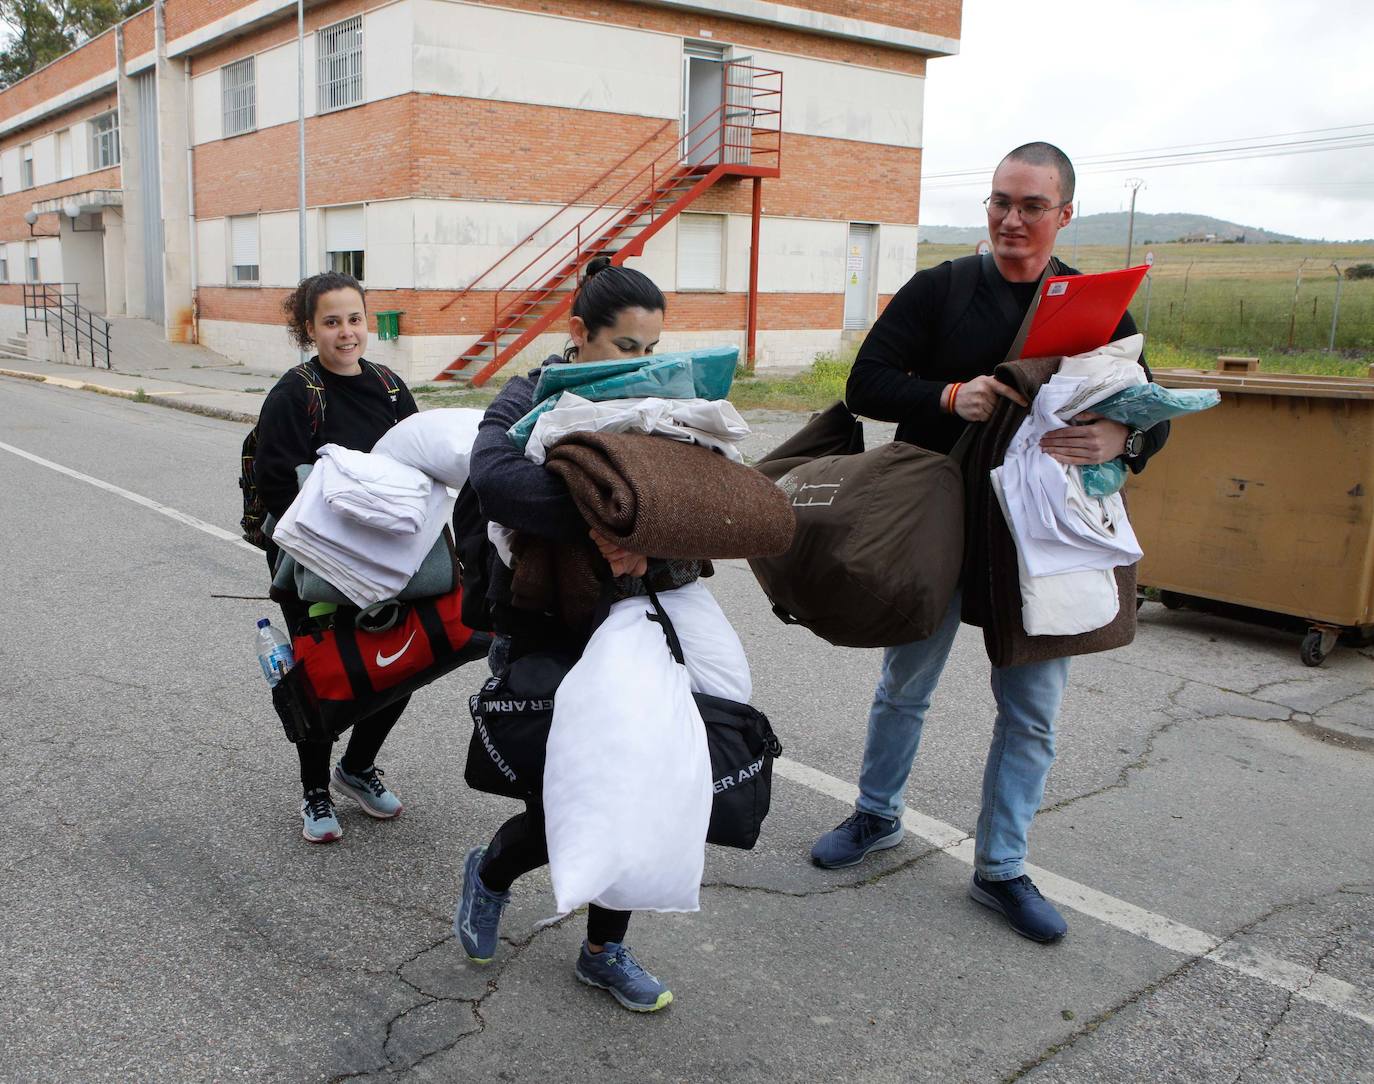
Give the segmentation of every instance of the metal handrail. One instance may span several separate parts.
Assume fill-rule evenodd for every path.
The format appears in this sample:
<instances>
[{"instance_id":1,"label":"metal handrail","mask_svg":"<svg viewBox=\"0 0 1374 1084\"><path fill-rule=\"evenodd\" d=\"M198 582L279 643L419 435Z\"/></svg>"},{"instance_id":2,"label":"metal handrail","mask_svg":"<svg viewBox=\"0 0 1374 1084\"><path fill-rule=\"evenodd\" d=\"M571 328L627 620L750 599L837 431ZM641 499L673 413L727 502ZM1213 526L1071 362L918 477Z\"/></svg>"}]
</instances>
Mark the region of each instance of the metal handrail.
<instances>
[{"instance_id":1,"label":"metal handrail","mask_svg":"<svg viewBox=\"0 0 1374 1084\"><path fill-rule=\"evenodd\" d=\"M492 289L494 332L528 294L536 294L530 305L546 297L579 268L591 250L583 250L583 226L600 214L607 212L598 231L588 231L589 242L609 226L633 210L640 212L620 223L613 233L620 234L647 215L651 222L666 191L691 172L717 164L740 166L744 163L726 161L726 150L748 151L752 155L775 158L775 168L781 168L781 110L727 100L729 89L750 89L752 97L781 96L781 72L737 63L727 63L726 99L640 169L501 284ZM561 275L559 262L532 277L536 280L503 307L499 298L538 263L563 250L561 246L576 234L575 247L570 256L564 256ZM465 297L536 234L537 230L465 287L446 306ZM723 136L719 144L721 163L694 163L690 159L718 135ZM638 187L632 197L623 199L612 211L606 208L648 174L648 184ZM777 135L777 146L755 146L755 135ZM728 81L733 69L749 72L747 84ZM759 87L760 78L778 76L778 88ZM544 226L576 204L578 196L547 219ZM777 117L777 127L758 127L759 118ZM729 137L743 129L749 141L736 143ZM620 168L644 147L647 140L608 173ZM492 341L493 357L499 352L499 344ZM747 125L733 118L748 115ZM719 122L696 134L719 116ZM605 174L582 195L606 179ZM672 153L671 162L662 162Z\"/></svg>"},{"instance_id":2,"label":"metal handrail","mask_svg":"<svg viewBox=\"0 0 1374 1084\"><path fill-rule=\"evenodd\" d=\"M569 206L573 206L610 177L666 131L674 123L670 119L648 136L632 150L593 181L586 186L565 205L557 210L515 245L511 251L517 250L533 240ZM466 295L479 282L496 270L509 257L508 253L478 275L472 282L453 298L440 307L439 312L443 311Z\"/></svg>"},{"instance_id":3,"label":"metal handrail","mask_svg":"<svg viewBox=\"0 0 1374 1084\"><path fill-rule=\"evenodd\" d=\"M92 368L97 366L97 356L103 356L105 369L111 369L110 324L105 318L79 304L79 283L24 283L24 303L25 333L28 333L30 320L37 322L41 315L45 336L50 335L51 324L55 321L62 353L66 354L68 334L72 339L78 363L81 359L83 336ZM55 312L55 319L48 314ZM72 288L69 294L66 287Z\"/></svg>"}]
</instances>

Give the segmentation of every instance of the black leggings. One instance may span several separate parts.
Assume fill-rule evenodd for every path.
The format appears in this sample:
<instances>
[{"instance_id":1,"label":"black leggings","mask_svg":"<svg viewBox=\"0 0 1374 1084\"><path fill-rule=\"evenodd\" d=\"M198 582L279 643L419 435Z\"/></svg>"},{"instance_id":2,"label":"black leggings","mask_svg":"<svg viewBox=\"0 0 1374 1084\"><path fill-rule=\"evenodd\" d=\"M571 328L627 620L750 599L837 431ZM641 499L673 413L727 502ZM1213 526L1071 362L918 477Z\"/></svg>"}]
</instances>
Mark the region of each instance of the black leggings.
<instances>
[{"instance_id":1,"label":"black leggings","mask_svg":"<svg viewBox=\"0 0 1374 1084\"><path fill-rule=\"evenodd\" d=\"M354 725L350 738L341 762L344 768L354 774L372 766L381 747L410 700L406 696ZM329 788L330 760L333 741L297 742L301 781L304 792ZM309 622L309 604L295 598L279 599L289 636L294 637L303 633ZM269 541L267 560L269 571L275 568L278 551Z\"/></svg>"},{"instance_id":2,"label":"black leggings","mask_svg":"<svg viewBox=\"0 0 1374 1084\"><path fill-rule=\"evenodd\" d=\"M478 871L483 884L492 892L505 892L519 876L547 864L549 860L545 833L544 812L541 804L529 802L525 812L516 815L502 825L494 835ZM611 910L592 903L588 906L587 939L590 944L622 943L626 935L632 912Z\"/></svg>"},{"instance_id":3,"label":"black leggings","mask_svg":"<svg viewBox=\"0 0 1374 1084\"><path fill-rule=\"evenodd\" d=\"M341 764L346 771L356 774L372 766L383 743L408 704L409 695L354 724ZM326 789L329 784L332 741L297 742L302 790Z\"/></svg>"}]
</instances>

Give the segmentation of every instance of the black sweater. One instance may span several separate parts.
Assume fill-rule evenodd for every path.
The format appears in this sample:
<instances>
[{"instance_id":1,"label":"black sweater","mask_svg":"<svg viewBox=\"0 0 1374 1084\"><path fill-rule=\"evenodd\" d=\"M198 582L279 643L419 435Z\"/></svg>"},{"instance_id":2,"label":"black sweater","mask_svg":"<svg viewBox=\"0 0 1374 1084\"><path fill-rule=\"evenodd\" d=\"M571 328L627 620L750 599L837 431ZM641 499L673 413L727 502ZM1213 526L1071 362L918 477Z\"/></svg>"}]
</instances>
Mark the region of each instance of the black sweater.
<instances>
[{"instance_id":1,"label":"black sweater","mask_svg":"<svg viewBox=\"0 0 1374 1084\"><path fill-rule=\"evenodd\" d=\"M255 480L267 510L279 521L297 495L296 466L316 461L318 448L329 443L366 453L394 423L419 411L413 397L399 377L394 378L399 389L394 400L377 374L365 365L359 374L345 377L328 371L316 358L311 361L316 374L323 377L324 415L312 438L310 417L315 395L294 368L286 373L266 396L257 424L258 444L254 462Z\"/></svg>"},{"instance_id":2,"label":"black sweater","mask_svg":"<svg viewBox=\"0 0 1374 1084\"><path fill-rule=\"evenodd\" d=\"M940 409L940 399L947 384L990 374L1005 358L1034 295L1038 283L1006 283L1018 307L1014 314L999 304L997 291L981 276L968 309L953 327L942 327L942 315L951 291L952 267L949 261L917 273L896 294L863 342L847 382L846 403L855 413L878 420L898 423L896 438L942 453L950 450L968 423ZM1167 438L1169 425L1166 421L1146 432L1144 452L1131 465L1137 472ZM1134 334L1137 329L1128 311L1116 329L1114 339ZM1079 274L1075 269L1065 268L1066 274Z\"/></svg>"}]
</instances>

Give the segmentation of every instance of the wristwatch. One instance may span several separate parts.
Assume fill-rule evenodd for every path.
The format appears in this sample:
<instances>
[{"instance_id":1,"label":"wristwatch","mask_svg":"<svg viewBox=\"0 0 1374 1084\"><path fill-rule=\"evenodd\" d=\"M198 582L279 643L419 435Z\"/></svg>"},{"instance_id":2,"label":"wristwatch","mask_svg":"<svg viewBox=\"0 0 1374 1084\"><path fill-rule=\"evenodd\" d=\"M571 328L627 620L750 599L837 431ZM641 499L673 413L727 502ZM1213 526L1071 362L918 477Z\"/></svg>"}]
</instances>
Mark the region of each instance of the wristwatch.
<instances>
[{"instance_id":1,"label":"wristwatch","mask_svg":"<svg viewBox=\"0 0 1374 1084\"><path fill-rule=\"evenodd\" d=\"M1123 454L1123 458L1129 461L1137 459L1142 453L1144 449L1145 432L1137 428L1133 428L1127 434Z\"/></svg>"}]
</instances>

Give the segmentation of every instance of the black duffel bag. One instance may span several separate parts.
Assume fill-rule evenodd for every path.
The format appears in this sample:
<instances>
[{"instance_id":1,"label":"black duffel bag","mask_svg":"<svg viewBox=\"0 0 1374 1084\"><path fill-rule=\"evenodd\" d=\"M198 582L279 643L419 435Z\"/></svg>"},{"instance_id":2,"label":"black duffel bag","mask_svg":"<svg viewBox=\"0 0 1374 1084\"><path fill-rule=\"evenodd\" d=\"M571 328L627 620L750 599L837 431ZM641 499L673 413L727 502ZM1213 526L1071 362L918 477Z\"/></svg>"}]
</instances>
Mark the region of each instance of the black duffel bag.
<instances>
[{"instance_id":1,"label":"black duffel bag","mask_svg":"<svg viewBox=\"0 0 1374 1084\"><path fill-rule=\"evenodd\" d=\"M475 790L525 800L540 801L547 739L551 727L556 690L575 660L555 653L533 653L514 660L505 673L489 680L469 701L473 723L464 780ZM767 717L752 706L701 693L692 694L704 723L713 781L713 802L706 842L746 850L754 847L770 807L773 759L783 751ZM649 598L676 661L683 663L682 647L665 610L651 591Z\"/></svg>"},{"instance_id":2,"label":"black duffel bag","mask_svg":"<svg viewBox=\"0 0 1374 1084\"><path fill-rule=\"evenodd\" d=\"M577 660L559 653L535 652L515 659L501 675L492 676L468 701L473 725L464 775L468 785L475 790L524 800L541 801L545 749L551 725L556 688Z\"/></svg>"},{"instance_id":3,"label":"black duffel bag","mask_svg":"<svg viewBox=\"0 0 1374 1084\"><path fill-rule=\"evenodd\" d=\"M766 716L749 705L694 692L694 699L704 722L713 780L713 802L707 837L709 843L746 850L754 848L770 806L773 760L783 752Z\"/></svg>"}]
</instances>

